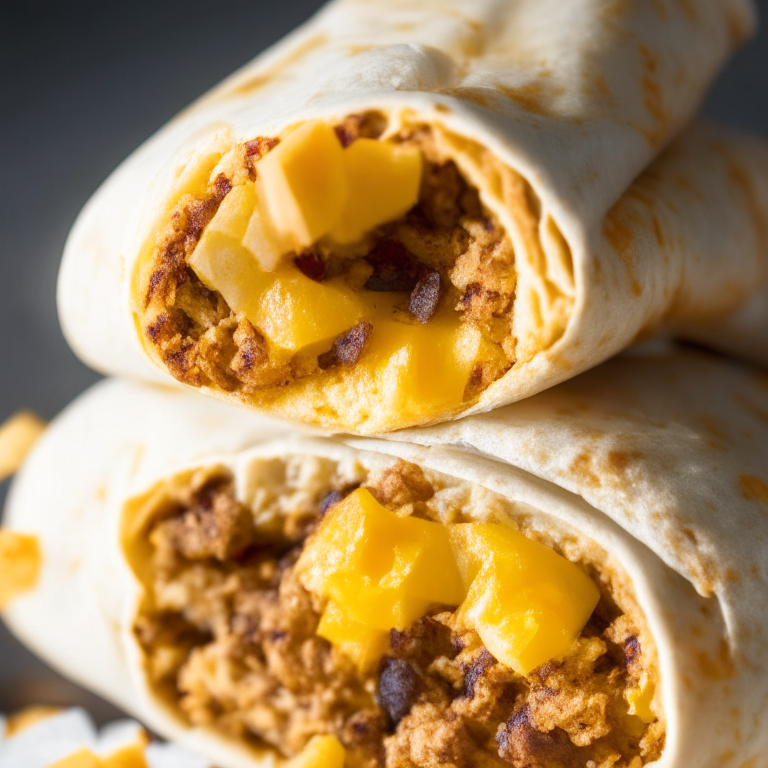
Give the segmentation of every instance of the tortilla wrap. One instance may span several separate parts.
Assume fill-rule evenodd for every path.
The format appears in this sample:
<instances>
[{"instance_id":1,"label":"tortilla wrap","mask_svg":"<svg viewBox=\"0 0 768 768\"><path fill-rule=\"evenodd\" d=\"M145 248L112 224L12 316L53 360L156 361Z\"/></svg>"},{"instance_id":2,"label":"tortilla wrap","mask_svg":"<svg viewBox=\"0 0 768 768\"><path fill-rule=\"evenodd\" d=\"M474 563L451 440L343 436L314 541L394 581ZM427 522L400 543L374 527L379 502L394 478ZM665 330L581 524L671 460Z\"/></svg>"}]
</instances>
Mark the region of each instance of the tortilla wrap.
<instances>
[{"instance_id":1,"label":"tortilla wrap","mask_svg":"<svg viewBox=\"0 0 768 768\"><path fill-rule=\"evenodd\" d=\"M752 4L735 0L707 0L699 3L579 1L564 8L554 2L347 2L333 2L303 27L237 72L160 130L119 167L87 204L69 236L59 277L59 310L66 337L83 360L102 372L155 381L178 381L252 409L334 429L370 434L481 412L535 393L593 366L662 326L705 341L716 332L718 345L764 361L762 331L738 310L763 291L768 272L764 250L768 153L761 143L708 126L697 126L651 163L691 117L718 68L754 27ZM342 225L359 199L399 211L395 220L376 219L357 242ZM298 186L312 178L306 201L285 192L289 157L295 159ZM416 193L410 185L419 156L422 167L417 205L402 215ZM230 249L218 247L212 233L226 231ZM325 210L322 226L308 223L315 208ZM318 156L329 160L324 171L309 165ZM368 184L384 194L355 192ZM333 126L343 150L327 134Z\"/></svg>"},{"instance_id":2,"label":"tortilla wrap","mask_svg":"<svg viewBox=\"0 0 768 768\"><path fill-rule=\"evenodd\" d=\"M147 389L122 381L101 382L67 409L50 427L15 480L6 509L5 529L39 536L43 562L36 588L17 597L3 614L10 628L27 644L62 672L125 708L161 735L197 750L225 768L272 764L276 753L264 743L228 734L217 719L190 727L189 718L201 715L150 680L150 653L138 621L158 586L147 576L150 521L159 502L196 479L225 474L231 481L231 493L263 520L296 520L292 506L326 493L328 472L343 476L336 486L366 477L377 494L388 484L369 478L382 471L387 482L415 464L436 489L433 501L407 508L452 519L458 504L462 520L492 519L538 537L603 579L636 635L624 638L624 648L643 648L646 678L655 680L650 704L658 746L664 741L658 766L768 766L767 574L768 478L766 474L768 383L766 377L702 352L679 351L626 355L547 392L487 415L460 420L449 427L402 431L397 442L360 438L318 438L290 432L283 426L180 391ZM548 739L532 733L519 710L497 732L495 742L511 762L531 758L518 750L545 750L537 765L565 759ZM437 715L426 729L449 750L460 740ZM193 588L176 585L195 610L208 610ZM399 722L412 724L411 745L429 738L412 723L413 713ZM269 706L288 695L284 688L268 695ZM549 668L547 663L527 677L530 686ZM385 742L393 749L399 745L400 729ZM450 706L471 706L466 692ZM230 719L242 715L227 699ZM262 712L258 698L245 707ZM271 632L275 644L286 633Z\"/></svg>"}]
</instances>

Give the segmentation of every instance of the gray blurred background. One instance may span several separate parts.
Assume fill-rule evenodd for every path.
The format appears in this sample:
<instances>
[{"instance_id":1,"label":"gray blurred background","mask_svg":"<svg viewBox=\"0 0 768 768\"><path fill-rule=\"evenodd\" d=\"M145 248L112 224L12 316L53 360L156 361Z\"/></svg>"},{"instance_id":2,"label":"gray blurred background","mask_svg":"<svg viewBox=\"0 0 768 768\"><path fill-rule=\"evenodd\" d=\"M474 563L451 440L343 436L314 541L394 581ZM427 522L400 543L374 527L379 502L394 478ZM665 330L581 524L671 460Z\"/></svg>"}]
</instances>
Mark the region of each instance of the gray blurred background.
<instances>
[{"instance_id":1,"label":"gray blurred background","mask_svg":"<svg viewBox=\"0 0 768 768\"><path fill-rule=\"evenodd\" d=\"M66 345L59 330L55 308L56 272L66 235L81 206L111 170L140 143L181 108L308 17L322 3L318 0L231 0L174 2L167 0L37 2L4 3L0 24L0 282L0 422L19 408L30 408L48 420L98 377L78 362ZM735 59L713 89L705 108L707 114L768 136L768 25ZM57 677L16 642L0 624L0 713L31 702L58 704L85 703L103 720L116 712ZM763 14L768 20L768 0L757 0ZM1 504L8 484L0 484Z\"/></svg>"}]
</instances>

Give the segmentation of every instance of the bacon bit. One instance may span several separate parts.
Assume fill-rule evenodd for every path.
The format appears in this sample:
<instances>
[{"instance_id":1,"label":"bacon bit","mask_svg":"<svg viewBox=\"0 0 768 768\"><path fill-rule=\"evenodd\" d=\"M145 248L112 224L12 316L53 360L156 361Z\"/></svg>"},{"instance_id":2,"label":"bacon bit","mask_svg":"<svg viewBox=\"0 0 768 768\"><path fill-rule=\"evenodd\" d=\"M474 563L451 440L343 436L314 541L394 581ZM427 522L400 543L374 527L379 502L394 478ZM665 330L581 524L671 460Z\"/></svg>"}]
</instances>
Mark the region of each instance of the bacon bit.
<instances>
[{"instance_id":1,"label":"bacon bit","mask_svg":"<svg viewBox=\"0 0 768 768\"><path fill-rule=\"evenodd\" d=\"M364 321L337 337L329 351L318 356L318 365L323 370L339 365L350 367L357 363L368 344L372 335L373 327L370 322Z\"/></svg>"},{"instance_id":2,"label":"bacon bit","mask_svg":"<svg viewBox=\"0 0 768 768\"><path fill-rule=\"evenodd\" d=\"M213 194L216 201L220 203L232 189L233 185L224 173L220 173L216 178L213 184Z\"/></svg>"},{"instance_id":3,"label":"bacon bit","mask_svg":"<svg viewBox=\"0 0 768 768\"><path fill-rule=\"evenodd\" d=\"M421 688L421 682L417 673L409 663L401 659L386 657L383 661L381 674L377 686L377 699L388 718L390 729L394 730L401 719L409 713Z\"/></svg>"},{"instance_id":4,"label":"bacon bit","mask_svg":"<svg viewBox=\"0 0 768 768\"><path fill-rule=\"evenodd\" d=\"M472 699L475 694L475 686L477 682L489 668L497 663L496 659L493 657L487 649L483 648L480 652L472 661L465 671L464 683L460 697Z\"/></svg>"},{"instance_id":5,"label":"bacon bit","mask_svg":"<svg viewBox=\"0 0 768 768\"><path fill-rule=\"evenodd\" d=\"M245 143L246 156L255 160L258 160L274 148L278 144L280 140L279 138L258 137Z\"/></svg>"},{"instance_id":6,"label":"bacon bit","mask_svg":"<svg viewBox=\"0 0 768 768\"><path fill-rule=\"evenodd\" d=\"M344 494L339 491L335 490L328 493L322 500L319 505L320 517L324 516L330 508L344 498Z\"/></svg>"},{"instance_id":7,"label":"bacon bit","mask_svg":"<svg viewBox=\"0 0 768 768\"><path fill-rule=\"evenodd\" d=\"M364 284L364 288L372 291L401 292L412 291L417 282L418 278L417 262L403 244L396 240L386 239L379 242L364 259L373 267L373 273Z\"/></svg>"},{"instance_id":8,"label":"bacon bit","mask_svg":"<svg viewBox=\"0 0 768 768\"><path fill-rule=\"evenodd\" d=\"M189 218L189 224L186 230L186 239L191 241L196 244L205 228L214 216L218 207L217 201L213 199L196 200L191 203L186 211ZM218 180L223 175L222 173L215 183L219 183ZM224 177L228 185L228 180Z\"/></svg>"},{"instance_id":9,"label":"bacon bit","mask_svg":"<svg viewBox=\"0 0 768 768\"><path fill-rule=\"evenodd\" d=\"M526 705L497 730L496 739L499 750L499 756L511 764L513 768L527 768L531 766L554 764L560 765L564 768L573 768L584 765L583 749L573 744L565 731L557 727L548 732L540 732L531 724L529 707Z\"/></svg>"},{"instance_id":10,"label":"bacon bit","mask_svg":"<svg viewBox=\"0 0 768 768\"><path fill-rule=\"evenodd\" d=\"M639 656L640 652L640 645L636 635L631 635L624 641L623 648L626 663L629 664Z\"/></svg>"},{"instance_id":11,"label":"bacon bit","mask_svg":"<svg viewBox=\"0 0 768 768\"><path fill-rule=\"evenodd\" d=\"M343 148L347 148L356 138L348 128L344 125L339 125L334 128L334 130Z\"/></svg>"},{"instance_id":12,"label":"bacon bit","mask_svg":"<svg viewBox=\"0 0 768 768\"><path fill-rule=\"evenodd\" d=\"M319 283L324 281L326 274L326 266L320 255L314 251L307 251L294 258L294 262L297 268L307 277Z\"/></svg>"},{"instance_id":13,"label":"bacon bit","mask_svg":"<svg viewBox=\"0 0 768 768\"><path fill-rule=\"evenodd\" d=\"M426 324L433 318L438 306L441 290L441 279L439 273L435 271L422 270L422 273L410 296L408 307L408 312L422 324Z\"/></svg>"}]
</instances>

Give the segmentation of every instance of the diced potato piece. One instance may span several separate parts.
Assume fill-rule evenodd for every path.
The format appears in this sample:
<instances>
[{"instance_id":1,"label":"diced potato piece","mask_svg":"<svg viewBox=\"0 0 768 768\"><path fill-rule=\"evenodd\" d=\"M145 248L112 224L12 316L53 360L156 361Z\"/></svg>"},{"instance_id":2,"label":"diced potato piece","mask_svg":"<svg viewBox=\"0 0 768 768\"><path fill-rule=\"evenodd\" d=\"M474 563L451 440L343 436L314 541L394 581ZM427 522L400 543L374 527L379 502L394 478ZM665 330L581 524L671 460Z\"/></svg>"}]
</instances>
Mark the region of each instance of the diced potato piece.
<instances>
[{"instance_id":1,"label":"diced potato piece","mask_svg":"<svg viewBox=\"0 0 768 768\"><path fill-rule=\"evenodd\" d=\"M342 147L332 127L320 121L312 121L304 124L285 138L257 164L259 194L264 200L278 232L293 249L307 247L329 231L339 219L347 199L347 183L342 160Z\"/></svg>"},{"instance_id":2,"label":"diced potato piece","mask_svg":"<svg viewBox=\"0 0 768 768\"><path fill-rule=\"evenodd\" d=\"M286 764L290 768L343 768L345 759L345 750L342 744L334 735L319 735L313 737L301 753Z\"/></svg>"},{"instance_id":3,"label":"diced potato piece","mask_svg":"<svg viewBox=\"0 0 768 768\"><path fill-rule=\"evenodd\" d=\"M253 211L242 241L243 246L254 255L259 266L264 272L270 272L274 270L288 249L276 230L272 221L261 199L257 199L256 205Z\"/></svg>"},{"instance_id":4,"label":"diced potato piece","mask_svg":"<svg viewBox=\"0 0 768 768\"><path fill-rule=\"evenodd\" d=\"M234 187L224 198L214 216L207 226L205 232L216 232L238 241L242 240L244 236L256 204L256 197L255 186L251 181L247 183Z\"/></svg>"},{"instance_id":5,"label":"diced potato piece","mask_svg":"<svg viewBox=\"0 0 768 768\"><path fill-rule=\"evenodd\" d=\"M465 593L461 577L452 552L448 528L440 524L412 517L399 517L378 503L368 490L361 488L349 495L330 510L303 552L297 568L307 589L334 600L350 619L379 630L404 629L425 614L430 605L436 603L454 605L461 603Z\"/></svg>"},{"instance_id":6,"label":"diced potato piece","mask_svg":"<svg viewBox=\"0 0 768 768\"><path fill-rule=\"evenodd\" d=\"M361 138L353 142L342 154L349 192L346 204L339 220L329 233L336 242L347 243L361 239L371 229L404 215L418 200L422 168L422 156L418 148L371 139Z\"/></svg>"},{"instance_id":7,"label":"diced potato piece","mask_svg":"<svg viewBox=\"0 0 768 768\"><path fill-rule=\"evenodd\" d=\"M461 617L477 631L488 650L502 663L523 675L550 659L562 656L580 633L599 600L599 592L592 580L577 566L547 547L508 527L487 523L454 524L450 529L456 555L468 588L468 596L461 609Z\"/></svg>"},{"instance_id":8,"label":"diced potato piece","mask_svg":"<svg viewBox=\"0 0 768 768\"><path fill-rule=\"evenodd\" d=\"M293 267L286 266L275 271L273 284L262 296L252 322L277 347L291 352L317 342L329 341L357 324L363 318L366 309L363 301L342 283L326 282L321 284L309 278Z\"/></svg>"},{"instance_id":9,"label":"diced potato piece","mask_svg":"<svg viewBox=\"0 0 768 768\"><path fill-rule=\"evenodd\" d=\"M373 628L349 618L338 604L331 600L326 607L317 630L318 635L325 638L341 652L352 660L361 672L365 672L387 651L389 640L389 635L387 631Z\"/></svg>"},{"instance_id":10,"label":"diced potato piece","mask_svg":"<svg viewBox=\"0 0 768 768\"><path fill-rule=\"evenodd\" d=\"M54 763L48 768L102 768L102 764L98 756L86 748L84 748Z\"/></svg>"},{"instance_id":11,"label":"diced potato piece","mask_svg":"<svg viewBox=\"0 0 768 768\"><path fill-rule=\"evenodd\" d=\"M0 608L4 608L18 595L33 588L37 581L41 565L41 554L38 540L36 536L26 535L3 529L0 533Z\"/></svg>"},{"instance_id":12,"label":"diced potato piece","mask_svg":"<svg viewBox=\"0 0 768 768\"><path fill-rule=\"evenodd\" d=\"M274 275L261 270L252 253L242 245L240 241L209 226L188 261L189 265L208 288L219 292L235 313L243 313L253 324L258 316L261 297L274 283Z\"/></svg>"}]
</instances>

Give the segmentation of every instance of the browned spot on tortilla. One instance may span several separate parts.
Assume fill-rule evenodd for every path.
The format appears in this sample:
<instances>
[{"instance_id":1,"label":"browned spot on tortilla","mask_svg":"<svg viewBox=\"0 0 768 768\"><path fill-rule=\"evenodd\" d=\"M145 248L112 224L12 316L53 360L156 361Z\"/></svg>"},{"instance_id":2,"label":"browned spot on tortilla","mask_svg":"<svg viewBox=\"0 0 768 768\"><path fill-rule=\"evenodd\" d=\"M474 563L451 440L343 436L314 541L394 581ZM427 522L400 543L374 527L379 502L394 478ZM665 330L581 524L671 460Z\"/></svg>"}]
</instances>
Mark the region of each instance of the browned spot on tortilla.
<instances>
[{"instance_id":1,"label":"browned spot on tortilla","mask_svg":"<svg viewBox=\"0 0 768 768\"><path fill-rule=\"evenodd\" d=\"M311 37L287 53L285 57L276 62L266 71L255 75L219 93L212 94L212 99L236 97L246 97L278 78L285 69L300 61L308 54L326 43L327 37L323 32Z\"/></svg>"},{"instance_id":2,"label":"browned spot on tortilla","mask_svg":"<svg viewBox=\"0 0 768 768\"><path fill-rule=\"evenodd\" d=\"M615 474L621 474L625 473L630 465L634 462L642 458L643 454L639 451L632 450L624 451L615 450L608 453L605 464L607 469Z\"/></svg>"},{"instance_id":3,"label":"browned spot on tortilla","mask_svg":"<svg viewBox=\"0 0 768 768\"><path fill-rule=\"evenodd\" d=\"M651 0L651 4L654 11L661 20L664 21L668 20L668 11L664 0Z\"/></svg>"},{"instance_id":4,"label":"browned spot on tortilla","mask_svg":"<svg viewBox=\"0 0 768 768\"><path fill-rule=\"evenodd\" d=\"M641 44L638 49L643 60L644 70L641 80L645 108L655 122L655 127L640 131L652 145L658 144L666 132L668 117L663 101L663 94L657 79L658 60L655 53L646 46Z\"/></svg>"},{"instance_id":5,"label":"browned spot on tortilla","mask_svg":"<svg viewBox=\"0 0 768 768\"><path fill-rule=\"evenodd\" d=\"M757 191L749 174L740 164L730 157L728 170L730 182L739 189L745 199L750 216L757 231L758 237L761 243L768 241L768 221Z\"/></svg>"},{"instance_id":6,"label":"browned spot on tortilla","mask_svg":"<svg viewBox=\"0 0 768 768\"><path fill-rule=\"evenodd\" d=\"M602 485L601 479L597 473L594 464L594 458L591 453L584 451L576 456L569 468L569 473L575 476L586 484L594 487L598 487Z\"/></svg>"},{"instance_id":7,"label":"browned spot on tortilla","mask_svg":"<svg viewBox=\"0 0 768 768\"><path fill-rule=\"evenodd\" d=\"M705 433L705 441L708 446L717 450L722 450L728 442L728 436L722 424L715 418L708 414L700 414L696 419L702 427Z\"/></svg>"},{"instance_id":8,"label":"browned spot on tortilla","mask_svg":"<svg viewBox=\"0 0 768 768\"><path fill-rule=\"evenodd\" d=\"M718 647L717 655L713 656L703 651L694 652L694 657L702 677L711 680L721 680L733 677L735 673L735 664L728 645L725 640L722 639Z\"/></svg>"},{"instance_id":9,"label":"browned spot on tortilla","mask_svg":"<svg viewBox=\"0 0 768 768\"><path fill-rule=\"evenodd\" d=\"M452 110L446 105L439 103L434 106L435 111L440 113L449 114Z\"/></svg>"},{"instance_id":10,"label":"browned spot on tortilla","mask_svg":"<svg viewBox=\"0 0 768 768\"><path fill-rule=\"evenodd\" d=\"M636 296L641 296L642 289L633 272L633 258L632 254L633 232L629 224L617 211L615 207L606 216L603 226L603 233L605 237L621 259L630 277L632 293Z\"/></svg>"},{"instance_id":11,"label":"browned spot on tortilla","mask_svg":"<svg viewBox=\"0 0 768 768\"><path fill-rule=\"evenodd\" d=\"M730 7L725 10L725 20L730 42L735 46L740 45L746 41L750 34L750 30L747 19L744 15Z\"/></svg>"},{"instance_id":12,"label":"browned spot on tortilla","mask_svg":"<svg viewBox=\"0 0 768 768\"><path fill-rule=\"evenodd\" d=\"M685 15L691 24L696 24L698 20L698 14L693 0L677 0L677 4L680 9Z\"/></svg>"},{"instance_id":13,"label":"browned spot on tortilla","mask_svg":"<svg viewBox=\"0 0 768 768\"><path fill-rule=\"evenodd\" d=\"M756 501L768 504L768 484L762 479L754 475L746 474L739 475L739 486L743 497L748 500L752 501Z\"/></svg>"},{"instance_id":14,"label":"browned spot on tortilla","mask_svg":"<svg viewBox=\"0 0 768 768\"><path fill-rule=\"evenodd\" d=\"M509 98L524 108L528 112L542 116L548 116L550 112L545 103L543 97L544 95L541 83L537 81L532 81L521 86L516 87L498 86L499 90Z\"/></svg>"},{"instance_id":15,"label":"browned spot on tortilla","mask_svg":"<svg viewBox=\"0 0 768 768\"><path fill-rule=\"evenodd\" d=\"M652 220L654 232L658 245L663 248L665 243L664 236L661 227L661 225L657 217L653 214Z\"/></svg>"},{"instance_id":16,"label":"browned spot on tortilla","mask_svg":"<svg viewBox=\"0 0 768 768\"><path fill-rule=\"evenodd\" d=\"M741 576L733 567L729 567L726 571L724 575L724 580L726 583L738 585L742 581Z\"/></svg>"},{"instance_id":17,"label":"browned spot on tortilla","mask_svg":"<svg viewBox=\"0 0 768 768\"><path fill-rule=\"evenodd\" d=\"M446 95L470 102L487 109L495 109L492 98L493 93L490 89L484 88L453 87L444 89L440 92Z\"/></svg>"}]
</instances>

